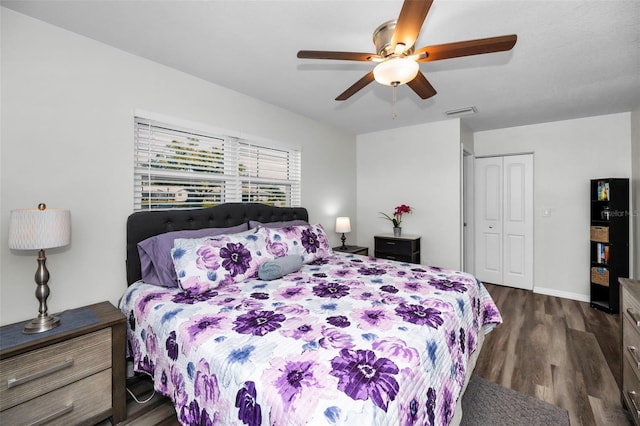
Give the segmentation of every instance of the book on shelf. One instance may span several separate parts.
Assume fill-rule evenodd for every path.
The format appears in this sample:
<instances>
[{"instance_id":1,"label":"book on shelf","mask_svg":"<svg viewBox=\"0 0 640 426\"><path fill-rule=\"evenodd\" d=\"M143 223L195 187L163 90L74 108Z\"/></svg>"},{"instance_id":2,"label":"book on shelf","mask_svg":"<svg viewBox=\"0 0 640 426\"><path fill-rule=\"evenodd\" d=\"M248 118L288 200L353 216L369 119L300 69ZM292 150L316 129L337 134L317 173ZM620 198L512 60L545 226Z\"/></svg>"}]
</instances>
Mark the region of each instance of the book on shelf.
<instances>
[{"instance_id":1,"label":"book on shelf","mask_svg":"<svg viewBox=\"0 0 640 426\"><path fill-rule=\"evenodd\" d=\"M608 244L597 243L596 250L596 262L600 264L608 264L609 260L609 252L610 248Z\"/></svg>"},{"instance_id":2,"label":"book on shelf","mask_svg":"<svg viewBox=\"0 0 640 426\"><path fill-rule=\"evenodd\" d=\"M600 201L608 201L609 199L609 182L599 181L597 183L597 200Z\"/></svg>"}]
</instances>

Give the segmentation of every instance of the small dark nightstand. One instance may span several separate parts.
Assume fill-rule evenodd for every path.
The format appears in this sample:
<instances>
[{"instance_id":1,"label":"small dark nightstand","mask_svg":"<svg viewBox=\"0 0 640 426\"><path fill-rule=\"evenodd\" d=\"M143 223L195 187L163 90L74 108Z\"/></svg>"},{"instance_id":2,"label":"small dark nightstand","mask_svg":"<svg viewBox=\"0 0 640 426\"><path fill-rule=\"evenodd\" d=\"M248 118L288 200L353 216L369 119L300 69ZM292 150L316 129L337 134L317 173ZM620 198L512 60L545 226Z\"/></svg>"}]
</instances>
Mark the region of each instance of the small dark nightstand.
<instances>
[{"instance_id":1,"label":"small dark nightstand","mask_svg":"<svg viewBox=\"0 0 640 426\"><path fill-rule=\"evenodd\" d=\"M126 366L125 355L126 317L108 301L56 314L61 318L61 326L40 334L20 335L25 322L4 326L0 328L0 406L0 424L36 424L51 422L58 424L95 424L112 416L113 425L126 420Z\"/></svg>"},{"instance_id":2,"label":"small dark nightstand","mask_svg":"<svg viewBox=\"0 0 640 426\"><path fill-rule=\"evenodd\" d=\"M397 237L388 234L374 235L375 245L375 257L399 261L420 264L420 243L421 237L412 235Z\"/></svg>"},{"instance_id":3,"label":"small dark nightstand","mask_svg":"<svg viewBox=\"0 0 640 426\"><path fill-rule=\"evenodd\" d=\"M346 245L344 249L342 246L333 247L334 252L335 251L354 254L362 255L367 256L368 254L368 247L356 246L350 245Z\"/></svg>"}]
</instances>

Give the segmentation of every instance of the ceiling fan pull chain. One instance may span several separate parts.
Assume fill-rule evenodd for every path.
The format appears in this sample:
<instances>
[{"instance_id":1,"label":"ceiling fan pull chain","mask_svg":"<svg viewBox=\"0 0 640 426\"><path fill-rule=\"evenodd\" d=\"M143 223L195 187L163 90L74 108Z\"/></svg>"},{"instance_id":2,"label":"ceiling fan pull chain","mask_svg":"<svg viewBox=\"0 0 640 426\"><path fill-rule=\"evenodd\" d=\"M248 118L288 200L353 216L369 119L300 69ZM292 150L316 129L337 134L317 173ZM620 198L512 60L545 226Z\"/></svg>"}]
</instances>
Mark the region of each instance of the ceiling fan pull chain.
<instances>
[{"instance_id":1,"label":"ceiling fan pull chain","mask_svg":"<svg viewBox=\"0 0 640 426\"><path fill-rule=\"evenodd\" d=\"M396 120L394 119L397 117L396 104L396 96L397 84L393 84L392 87L393 92L392 99L392 119Z\"/></svg>"}]
</instances>

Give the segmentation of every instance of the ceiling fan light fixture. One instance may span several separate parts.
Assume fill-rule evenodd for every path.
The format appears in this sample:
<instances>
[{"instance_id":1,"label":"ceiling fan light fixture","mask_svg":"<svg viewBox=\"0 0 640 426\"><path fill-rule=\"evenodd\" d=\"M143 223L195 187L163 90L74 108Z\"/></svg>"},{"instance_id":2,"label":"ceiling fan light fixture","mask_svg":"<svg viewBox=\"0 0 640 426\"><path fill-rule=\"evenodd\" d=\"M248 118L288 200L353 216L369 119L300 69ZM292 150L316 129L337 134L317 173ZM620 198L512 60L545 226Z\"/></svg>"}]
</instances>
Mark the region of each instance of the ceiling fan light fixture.
<instances>
[{"instance_id":1,"label":"ceiling fan light fixture","mask_svg":"<svg viewBox=\"0 0 640 426\"><path fill-rule=\"evenodd\" d=\"M378 83L389 86L397 86L408 82L414 79L419 71L419 67L418 63L410 59L402 57L393 57L378 64L373 70L374 78Z\"/></svg>"}]
</instances>

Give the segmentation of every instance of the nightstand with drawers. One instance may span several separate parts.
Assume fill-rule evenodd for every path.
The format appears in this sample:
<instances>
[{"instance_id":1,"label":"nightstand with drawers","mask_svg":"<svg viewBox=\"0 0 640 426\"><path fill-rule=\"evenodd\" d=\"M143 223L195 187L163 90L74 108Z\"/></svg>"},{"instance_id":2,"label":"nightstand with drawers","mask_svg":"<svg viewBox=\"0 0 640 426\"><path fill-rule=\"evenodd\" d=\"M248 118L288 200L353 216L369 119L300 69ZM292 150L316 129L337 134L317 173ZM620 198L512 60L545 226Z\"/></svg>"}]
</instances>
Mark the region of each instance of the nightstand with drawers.
<instances>
[{"instance_id":1,"label":"nightstand with drawers","mask_svg":"<svg viewBox=\"0 0 640 426\"><path fill-rule=\"evenodd\" d=\"M61 319L61 326L39 334L21 335L23 323L0 327L0 424L81 424L92 425L111 417L114 425L126 419L126 399L125 354L126 320L120 311L107 301L57 314Z\"/></svg>"},{"instance_id":2,"label":"nightstand with drawers","mask_svg":"<svg viewBox=\"0 0 640 426\"><path fill-rule=\"evenodd\" d=\"M622 360L622 401L631 414L631 418L636 426L640 424L640 281L624 278L620 278L621 291L620 310L622 334L622 346L621 350Z\"/></svg>"},{"instance_id":3,"label":"nightstand with drawers","mask_svg":"<svg viewBox=\"0 0 640 426\"><path fill-rule=\"evenodd\" d=\"M368 247L357 246L351 245L347 245L344 247L340 246L334 247L332 249L333 251L362 255L367 256L368 254Z\"/></svg>"},{"instance_id":4,"label":"nightstand with drawers","mask_svg":"<svg viewBox=\"0 0 640 426\"><path fill-rule=\"evenodd\" d=\"M409 235L397 237L392 235L383 234L374 236L375 244L375 258L382 258L404 262L420 264L420 236Z\"/></svg>"}]
</instances>

